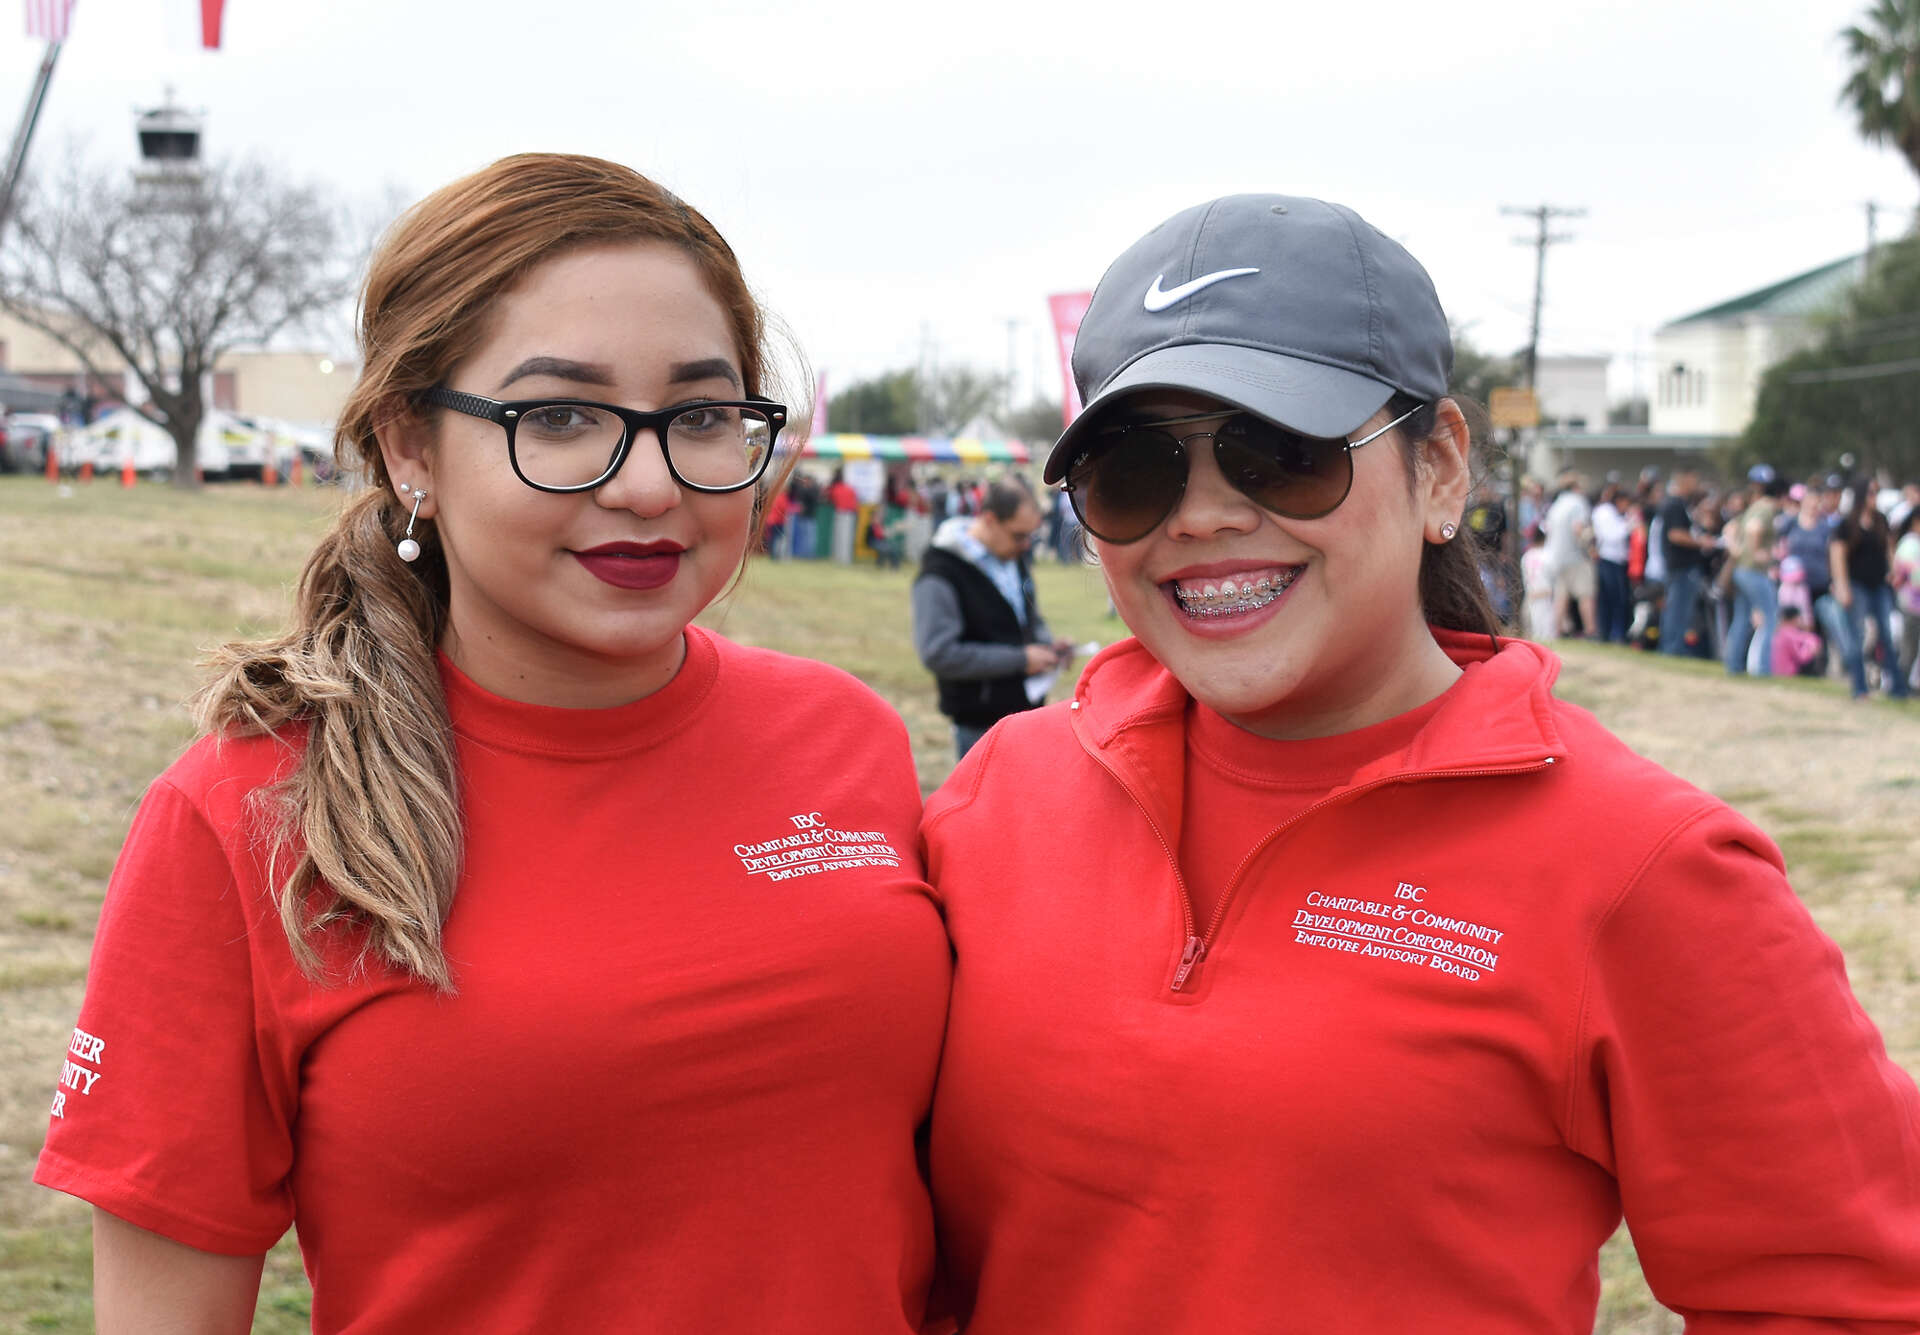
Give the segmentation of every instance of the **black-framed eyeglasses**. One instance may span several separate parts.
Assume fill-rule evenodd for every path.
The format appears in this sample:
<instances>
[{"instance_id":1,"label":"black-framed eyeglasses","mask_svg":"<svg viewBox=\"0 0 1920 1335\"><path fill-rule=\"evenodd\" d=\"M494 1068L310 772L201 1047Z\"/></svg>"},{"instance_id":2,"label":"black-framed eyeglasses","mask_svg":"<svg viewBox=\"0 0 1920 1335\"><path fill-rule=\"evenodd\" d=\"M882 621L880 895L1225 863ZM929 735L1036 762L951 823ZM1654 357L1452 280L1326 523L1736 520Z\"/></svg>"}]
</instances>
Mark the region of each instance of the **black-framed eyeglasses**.
<instances>
[{"instance_id":1,"label":"black-framed eyeglasses","mask_svg":"<svg viewBox=\"0 0 1920 1335\"><path fill-rule=\"evenodd\" d=\"M1219 412L1146 423L1119 422L1105 428L1096 425L1067 471L1063 486L1080 521L1092 535L1117 545L1138 541L1153 532L1181 503L1188 479L1187 441L1211 439L1215 463L1227 482L1258 505L1282 517L1300 520L1323 518L1344 502L1353 482L1352 451L1373 441L1420 412L1421 404L1359 440L1308 436L1245 413L1227 413L1217 429L1179 437L1163 428L1223 418Z\"/></svg>"},{"instance_id":2,"label":"black-framed eyeglasses","mask_svg":"<svg viewBox=\"0 0 1920 1335\"><path fill-rule=\"evenodd\" d=\"M551 494L591 491L617 475L640 432L652 431L660 442L670 475L683 487L709 494L733 493L752 485L765 473L787 413L785 406L760 397L733 401L699 401L649 412L581 399L551 398L503 401L435 386L424 393L424 401L500 425L505 431L511 465L523 484Z\"/></svg>"}]
</instances>

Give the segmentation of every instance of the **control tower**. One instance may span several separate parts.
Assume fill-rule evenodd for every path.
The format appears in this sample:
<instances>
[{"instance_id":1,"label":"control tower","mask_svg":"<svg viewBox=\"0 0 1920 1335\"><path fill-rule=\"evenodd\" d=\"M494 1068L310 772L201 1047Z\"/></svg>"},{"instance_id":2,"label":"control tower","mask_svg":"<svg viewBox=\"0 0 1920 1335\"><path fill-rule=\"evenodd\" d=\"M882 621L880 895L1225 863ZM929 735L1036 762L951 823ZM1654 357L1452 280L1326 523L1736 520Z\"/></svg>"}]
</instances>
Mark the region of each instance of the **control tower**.
<instances>
[{"instance_id":1,"label":"control tower","mask_svg":"<svg viewBox=\"0 0 1920 1335\"><path fill-rule=\"evenodd\" d=\"M182 108L175 103L173 90L169 88L162 106L136 112L136 130L142 160L133 172L137 183L158 195L190 192L204 181L205 169L201 154L204 113Z\"/></svg>"}]
</instances>

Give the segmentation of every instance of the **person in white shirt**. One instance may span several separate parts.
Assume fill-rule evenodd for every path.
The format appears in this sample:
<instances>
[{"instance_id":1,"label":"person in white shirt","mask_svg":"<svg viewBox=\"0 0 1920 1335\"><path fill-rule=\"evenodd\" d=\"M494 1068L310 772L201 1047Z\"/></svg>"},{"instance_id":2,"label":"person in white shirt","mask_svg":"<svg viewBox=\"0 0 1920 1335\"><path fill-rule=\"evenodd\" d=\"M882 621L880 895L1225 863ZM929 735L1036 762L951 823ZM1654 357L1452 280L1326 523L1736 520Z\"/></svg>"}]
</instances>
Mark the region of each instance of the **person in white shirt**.
<instances>
[{"instance_id":1,"label":"person in white shirt","mask_svg":"<svg viewBox=\"0 0 1920 1335\"><path fill-rule=\"evenodd\" d=\"M1559 489L1541 524L1545 539L1546 563L1553 582L1555 632L1565 631L1570 603L1578 606L1583 634L1596 635L1595 574L1592 563L1592 509L1584 493L1584 479L1570 471L1559 478Z\"/></svg>"},{"instance_id":2,"label":"person in white shirt","mask_svg":"<svg viewBox=\"0 0 1920 1335\"><path fill-rule=\"evenodd\" d=\"M1613 643L1625 643L1631 614L1632 593L1628 567L1634 520L1619 482L1609 481L1591 515L1595 551L1596 599L1597 620L1592 632L1601 640Z\"/></svg>"}]
</instances>

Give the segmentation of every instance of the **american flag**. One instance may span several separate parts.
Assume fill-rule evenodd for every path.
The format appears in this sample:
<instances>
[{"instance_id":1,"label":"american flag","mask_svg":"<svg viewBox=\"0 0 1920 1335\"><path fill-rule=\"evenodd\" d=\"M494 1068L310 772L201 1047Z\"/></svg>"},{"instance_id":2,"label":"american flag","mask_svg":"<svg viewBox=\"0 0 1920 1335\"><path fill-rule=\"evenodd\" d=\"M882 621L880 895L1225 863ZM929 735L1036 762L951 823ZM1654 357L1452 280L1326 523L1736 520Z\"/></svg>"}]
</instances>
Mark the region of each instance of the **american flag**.
<instances>
[{"instance_id":1,"label":"american flag","mask_svg":"<svg viewBox=\"0 0 1920 1335\"><path fill-rule=\"evenodd\" d=\"M26 30L28 36L54 43L64 42L68 35L72 10L76 0L25 0Z\"/></svg>"}]
</instances>

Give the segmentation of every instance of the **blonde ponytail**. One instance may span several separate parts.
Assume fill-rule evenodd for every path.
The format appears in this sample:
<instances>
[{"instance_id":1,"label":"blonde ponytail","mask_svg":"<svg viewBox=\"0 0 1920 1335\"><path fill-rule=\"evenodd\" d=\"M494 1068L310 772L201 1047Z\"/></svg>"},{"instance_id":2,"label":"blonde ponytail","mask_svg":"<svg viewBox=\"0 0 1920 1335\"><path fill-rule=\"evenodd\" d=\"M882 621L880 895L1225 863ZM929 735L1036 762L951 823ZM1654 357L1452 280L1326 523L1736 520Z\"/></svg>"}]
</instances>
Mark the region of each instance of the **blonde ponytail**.
<instances>
[{"instance_id":1,"label":"blonde ponytail","mask_svg":"<svg viewBox=\"0 0 1920 1335\"><path fill-rule=\"evenodd\" d=\"M440 937L457 882L463 845L454 748L435 656L446 607L433 585L444 582L444 563L430 532L414 567L400 561L394 548L405 519L383 488L350 501L309 561L299 585L292 630L274 640L226 645L211 660L212 677L195 702L197 722L209 733L243 735L305 728L300 763L284 782L259 794L268 828L279 915L298 963L313 978L322 972L316 941L337 926L350 923L364 930L360 960L394 967L439 989L452 988Z\"/></svg>"}]
</instances>

